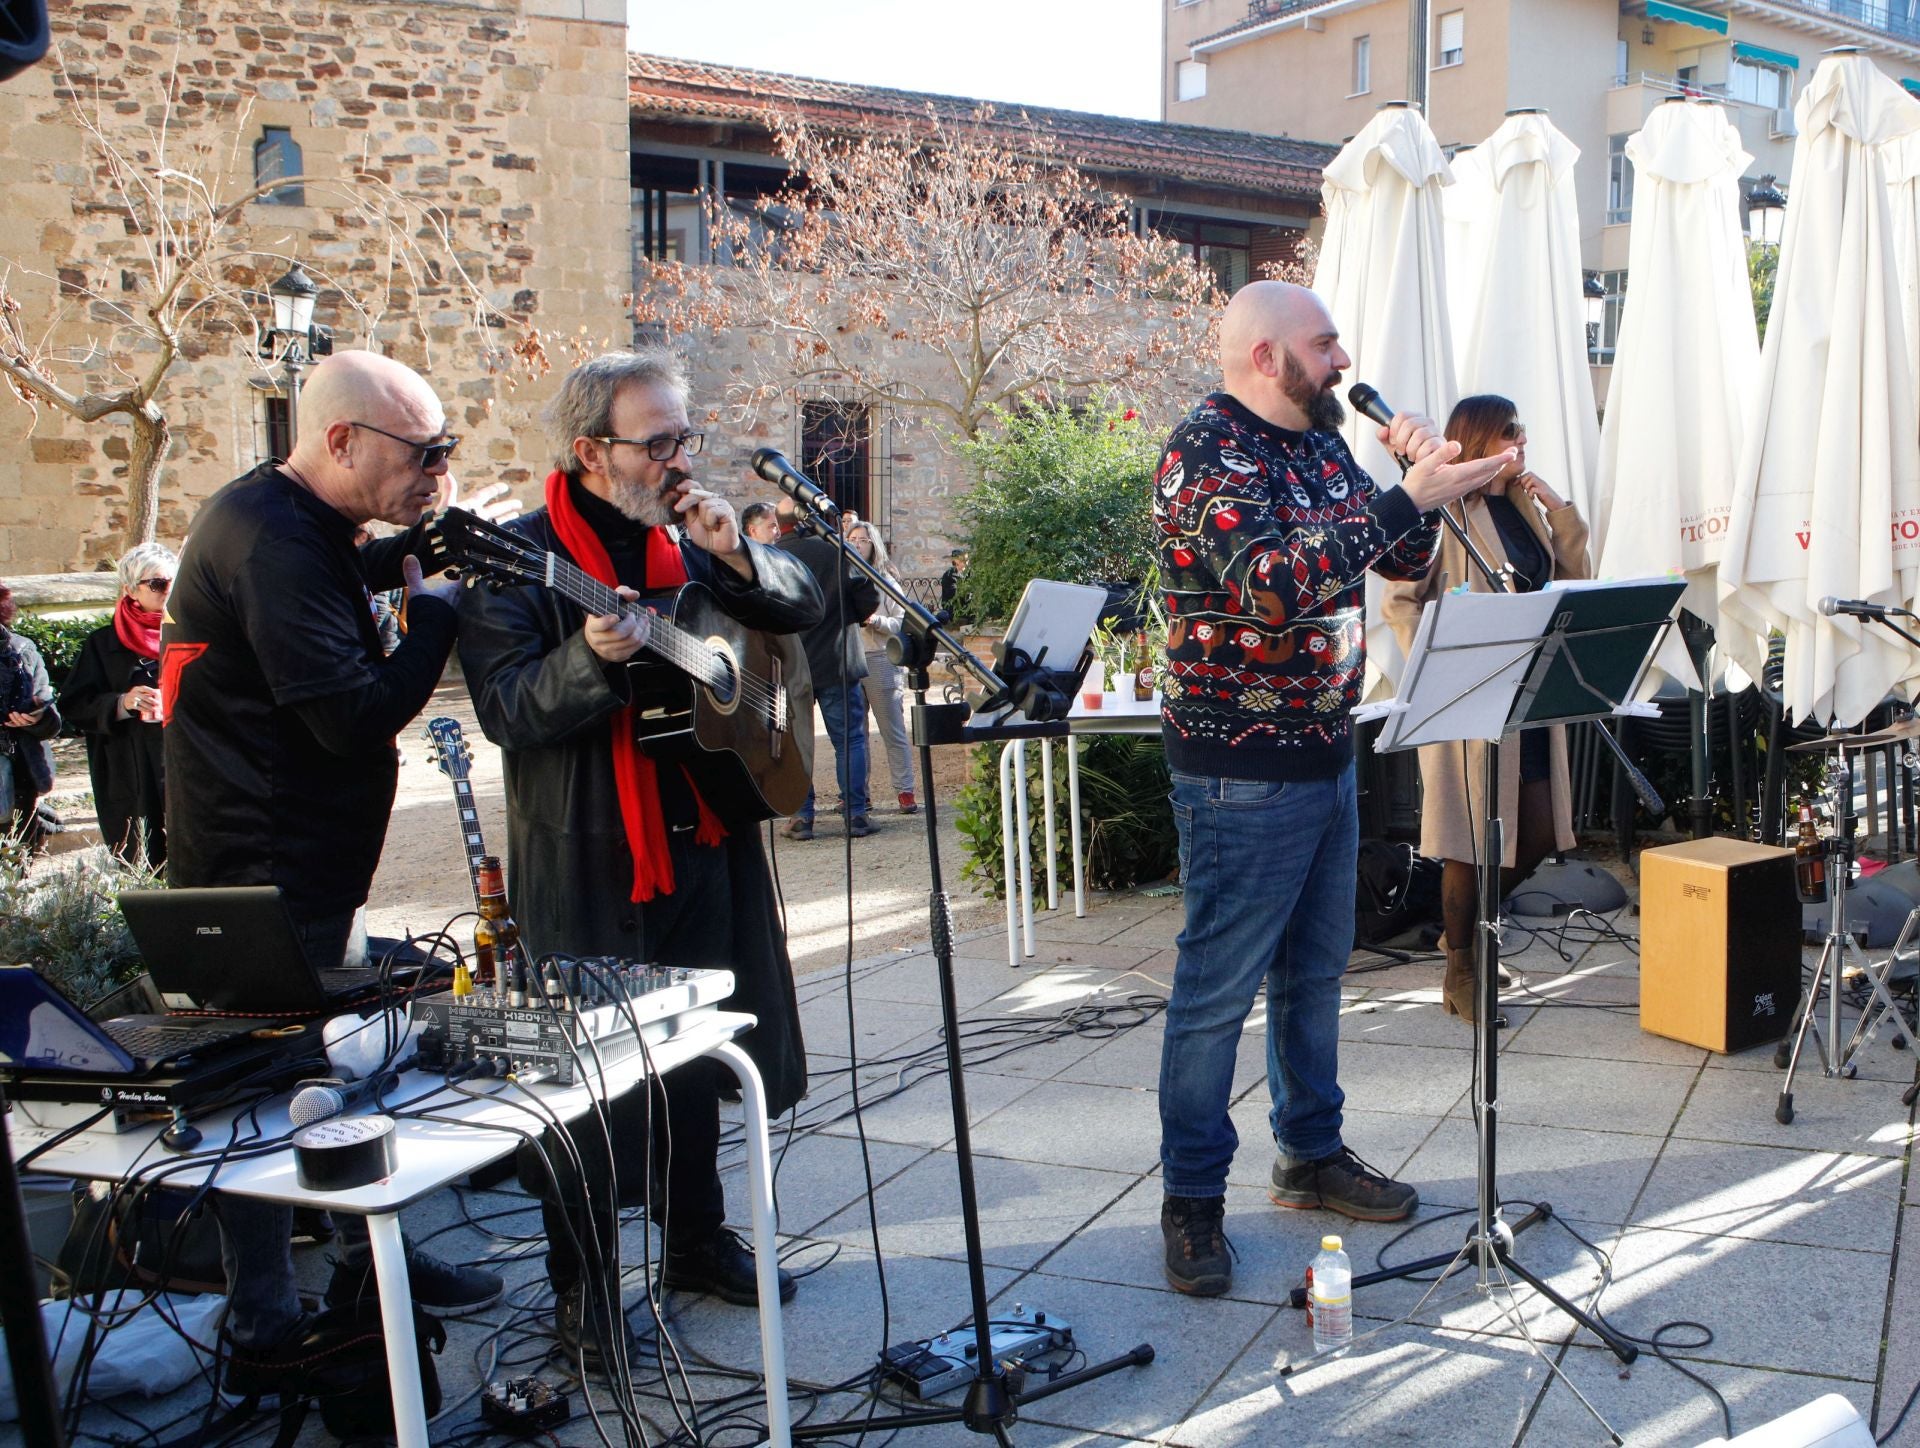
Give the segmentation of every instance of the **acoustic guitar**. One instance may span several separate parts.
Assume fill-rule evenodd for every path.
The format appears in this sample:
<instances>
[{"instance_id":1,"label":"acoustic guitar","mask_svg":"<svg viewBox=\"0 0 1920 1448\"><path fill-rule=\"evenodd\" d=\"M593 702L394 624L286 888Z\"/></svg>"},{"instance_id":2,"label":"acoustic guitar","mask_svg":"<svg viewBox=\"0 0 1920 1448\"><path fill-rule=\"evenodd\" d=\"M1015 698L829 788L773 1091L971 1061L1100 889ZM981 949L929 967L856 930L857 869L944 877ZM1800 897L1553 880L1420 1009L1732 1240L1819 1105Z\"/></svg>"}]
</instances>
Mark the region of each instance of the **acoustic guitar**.
<instances>
[{"instance_id":1,"label":"acoustic guitar","mask_svg":"<svg viewBox=\"0 0 1920 1448\"><path fill-rule=\"evenodd\" d=\"M530 583L553 590L592 616L647 616L648 632L643 651L683 684L668 702L644 709L637 730L640 746L655 758L692 765L702 795L723 820L761 820L796 813L812 787L808 768L796 741L792 673L775 637L746 627L727 613L709 588L696 582L647 599L631 600L583 572L570 560L459 508L447 508L433 525L441 548L469 582ZM656 692L650 679L636 681L636 691Z\"/></svg>"}]
</instances>

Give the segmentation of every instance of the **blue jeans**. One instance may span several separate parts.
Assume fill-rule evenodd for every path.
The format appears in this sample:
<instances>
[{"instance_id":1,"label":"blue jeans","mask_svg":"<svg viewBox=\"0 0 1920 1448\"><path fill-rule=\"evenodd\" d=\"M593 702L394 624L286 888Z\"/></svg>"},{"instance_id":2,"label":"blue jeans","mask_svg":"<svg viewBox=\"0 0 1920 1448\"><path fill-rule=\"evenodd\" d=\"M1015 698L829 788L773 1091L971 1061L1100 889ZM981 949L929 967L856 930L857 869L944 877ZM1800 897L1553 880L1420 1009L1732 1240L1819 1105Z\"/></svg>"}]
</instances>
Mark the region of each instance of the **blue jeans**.
<instances>
[{"instance_id":1,"label":"blue jeans","mask_svg":"<svg viewBox=\"0 0 1920 1448\"><path fill-rule=\"evenodd\" d=\"M1358 831L1354 767L1334 779L1279 782L1172 774L1172 801L1177 828L1186 915L1165 1026L1159 1087L1164 1193L1174 1197L1222 1196L1238 1139L1229 1115L1236 1047L1261 983L1267 991L1267 1060L1273 1137L1281 1150L1294 1159L1316 1159L1340 1150L1343 1096L1336 1079L1340 985L1353 940Z\"/></svg>"},{"instance_id":2,"label":"blue jeans","mask_svg":"<svg viewBox=\"0 0 1920 1448\"><path fill-rule=\"evenodd\" d=\"M814 697L820 708L835 755L837 784L847 818L869 815L867 715L865 699L858 679L845 683L814 680ZM798 817L811 824L815 814L815 798L811 789Z\"/></svg>"}]
</instances>

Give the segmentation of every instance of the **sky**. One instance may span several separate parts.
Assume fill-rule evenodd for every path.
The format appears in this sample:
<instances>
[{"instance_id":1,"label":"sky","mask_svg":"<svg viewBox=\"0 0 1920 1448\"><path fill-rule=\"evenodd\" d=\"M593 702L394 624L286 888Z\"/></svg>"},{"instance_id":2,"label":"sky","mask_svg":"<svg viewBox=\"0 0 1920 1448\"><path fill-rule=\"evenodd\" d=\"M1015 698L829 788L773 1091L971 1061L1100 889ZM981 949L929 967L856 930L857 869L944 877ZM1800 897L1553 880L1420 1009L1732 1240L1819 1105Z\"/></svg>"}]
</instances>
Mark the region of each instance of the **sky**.
<instances>
[{"instance_id":1,"label":"sky","mask_svg":"<svg viewBox=\"0 0 1920 1448\"><path fill-rule=\"evenodd\" d=\"M930 5L916 0L628 0L629 46L637 51L814 77L987 99L1158 119L1162 0L966 0Z\"/></svg>"}]
</instances>

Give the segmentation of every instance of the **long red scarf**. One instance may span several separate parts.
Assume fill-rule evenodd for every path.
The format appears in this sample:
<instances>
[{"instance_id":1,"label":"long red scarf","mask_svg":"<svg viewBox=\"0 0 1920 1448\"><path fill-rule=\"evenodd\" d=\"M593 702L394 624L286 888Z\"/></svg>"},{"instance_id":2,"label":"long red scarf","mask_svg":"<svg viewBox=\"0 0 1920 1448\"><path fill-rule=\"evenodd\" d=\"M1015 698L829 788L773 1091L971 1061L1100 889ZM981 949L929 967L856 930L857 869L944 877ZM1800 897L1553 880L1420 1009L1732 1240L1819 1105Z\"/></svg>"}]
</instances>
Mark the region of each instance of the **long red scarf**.
<instances>
[{"instance_id":1,"label":"long red scarf","mask_svg":"<svg viewBox=\"0 0 1920 1448\"><path fill-rule=\"evenodd\" d=\"M675 883L654 762L637 744L638 708L627 704L613 718L610 746L620 812L633 861L632 902L645 903L660 893L672 894ZM573 504L564 474L556 470L547 478L545 494L548 515L563 546L585 573L611 588L619 584L605 546ZM649 588L672 587L688 582L678 544L666 528L655 527L648 531L645 548L646 581ZM690 775L687 781L698 808L697 843L718 846L728 833L701 796Z\"/></svg>"},{"instance_id":2,"label":"long red scarf","mask_svg":"<svg viewBox=\"0 0 1920 1448\"><path fill-rule=\"evenodd\" d=\"M147 609L135 602L130 595L123 594L114 610L113 623L118 640L131 651L146 659L155 659L158 655L163 614L159 611Z\"/></svg>"}]
</instances>

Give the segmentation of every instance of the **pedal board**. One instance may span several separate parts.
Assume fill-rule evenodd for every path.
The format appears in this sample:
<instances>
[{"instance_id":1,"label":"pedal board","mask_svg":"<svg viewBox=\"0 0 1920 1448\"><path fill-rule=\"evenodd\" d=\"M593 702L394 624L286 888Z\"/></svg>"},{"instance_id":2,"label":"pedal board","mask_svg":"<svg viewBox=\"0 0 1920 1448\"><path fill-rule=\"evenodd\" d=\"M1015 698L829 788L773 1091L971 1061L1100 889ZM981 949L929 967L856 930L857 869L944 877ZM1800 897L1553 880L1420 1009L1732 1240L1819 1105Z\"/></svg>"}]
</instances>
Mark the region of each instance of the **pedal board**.
<instances>
[{"instance_id":1,"label":"pedal board","mask_svg":"<svg viewBox=\"0 0 1920 1448\"><path fill-rule=\"evenodd\" d=\"M974 1379L978 1337L971 1328L960 1327L930 1339L891 1346L879 1356L882 1374L918 1398L927 1400L969 1383ZM1024 1367L1049 1354L1074 1349L1071 1325L1048 1313L1016 1305L1011 1312L993 1318L989 1342L994 1360L1004 1366Z\"/></svg>"}]
</instances>

